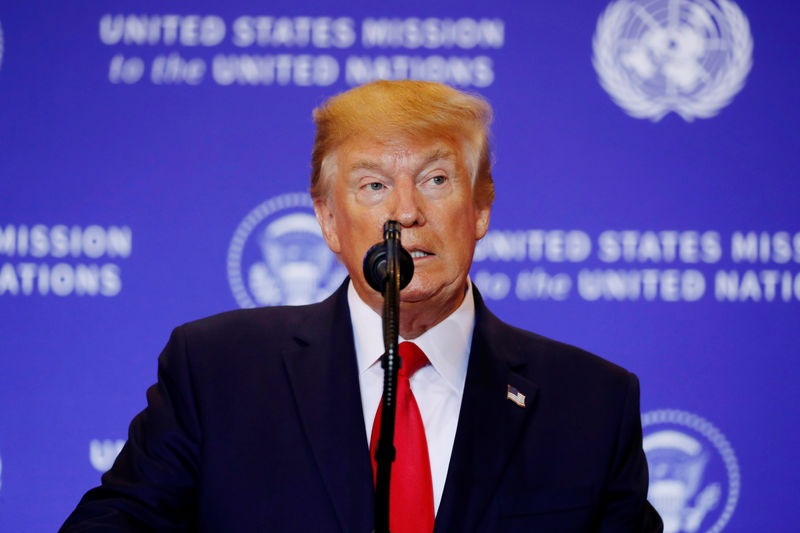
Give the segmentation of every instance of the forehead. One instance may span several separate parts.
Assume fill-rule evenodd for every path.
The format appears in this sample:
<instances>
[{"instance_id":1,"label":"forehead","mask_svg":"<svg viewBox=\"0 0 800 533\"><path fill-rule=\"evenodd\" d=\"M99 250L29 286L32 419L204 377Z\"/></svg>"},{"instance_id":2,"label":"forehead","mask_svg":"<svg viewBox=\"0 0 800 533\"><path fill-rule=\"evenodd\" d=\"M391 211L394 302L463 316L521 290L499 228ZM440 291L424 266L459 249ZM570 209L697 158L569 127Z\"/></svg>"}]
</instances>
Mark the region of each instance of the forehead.
<instances>
[{"instance_id":1,"label":"forehead","mask_svg":"<svg viewBox=\"0 0 800 533\"><path fill-rule=\"evenodd\" d=\"M461 163L460 150L446 139L434 138L422 140L412 139L405 137L394 137L389 139L360 136L347 141L332 154L336 159L338 170L345 173L360 169L379 169L401 165L405 166L422 167L434 162L447 161L457 164Z\"/></svg>"}]
</instances>

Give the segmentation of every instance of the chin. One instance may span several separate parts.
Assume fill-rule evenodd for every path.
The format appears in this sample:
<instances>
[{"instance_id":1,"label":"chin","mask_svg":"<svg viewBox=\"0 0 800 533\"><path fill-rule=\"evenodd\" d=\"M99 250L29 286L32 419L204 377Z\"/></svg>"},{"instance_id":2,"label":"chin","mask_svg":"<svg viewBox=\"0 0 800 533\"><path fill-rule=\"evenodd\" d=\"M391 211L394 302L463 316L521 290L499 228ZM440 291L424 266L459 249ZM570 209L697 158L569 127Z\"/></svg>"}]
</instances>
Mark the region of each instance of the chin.
<instances>
[{"instance_id":1,"label":"chin","mask_svg":"<svg viewBox=\"0 0 800 533\"><path fill-rule=\"evenodd\" d=\"M408 304L423 302L430 300L445 293L451 285L451 283L434 280L423 279L424 277L417 278L415 277L409 285L400 292L400 299L401 303L410 303Z\"/></svg>"},{"instance_id":2,"label":"chin","mask_svg":"<svg viewBox=\"0 0 800 533\"><path fill-rule=\"evenodd\" d=\"M400 301L410 303L422 301L429 299L433 293L428 285L418 278L414 278L408 286L401 290L400 295Z\"/></svg>"},{"instance_id":3,"label":"chin","mask_svg":"<svg viewBox=\"0 0 800 533\"><path fill-rule=\"evenodd\" d=\"M424 291L420 290L415 290L410 287L406 287L408 288L402 290L400 294L400 303L415 303L427 300L429 299L431 295Z\"/></svg>"}]
</instances>

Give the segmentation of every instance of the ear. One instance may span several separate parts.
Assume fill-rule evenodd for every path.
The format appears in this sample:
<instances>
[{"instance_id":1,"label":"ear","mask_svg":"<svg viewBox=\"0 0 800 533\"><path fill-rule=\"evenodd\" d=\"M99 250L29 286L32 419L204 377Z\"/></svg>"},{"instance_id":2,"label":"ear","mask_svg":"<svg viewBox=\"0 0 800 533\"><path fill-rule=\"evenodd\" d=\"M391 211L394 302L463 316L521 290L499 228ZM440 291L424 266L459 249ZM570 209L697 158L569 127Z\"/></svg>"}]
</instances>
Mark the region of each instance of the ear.
<instances>
[{"instance_id":1,"label":"ear","mask_svg":"<svg viewBox=\"0 0 800 533\"><path fill-rule=\"evenodd\" d=\"M320 226L325 240L330 249L336 254L341 253L341 248L336 227L334 213L330 206L327 198L325 199L318 199L314 201L314 209L317 220Z\"/></svg>"},{"instance_id":2,"label":"ear","mask_svg":"<svg viewBox=\"0 0 800 533\"><path fill-rule=\"evenodd\" d=\"M490 217L491 206L487 206L483 207L477 207L476 216L475 229L476 241L482 238L486 234L489 225Z\"/></svg>"}]
</instances>

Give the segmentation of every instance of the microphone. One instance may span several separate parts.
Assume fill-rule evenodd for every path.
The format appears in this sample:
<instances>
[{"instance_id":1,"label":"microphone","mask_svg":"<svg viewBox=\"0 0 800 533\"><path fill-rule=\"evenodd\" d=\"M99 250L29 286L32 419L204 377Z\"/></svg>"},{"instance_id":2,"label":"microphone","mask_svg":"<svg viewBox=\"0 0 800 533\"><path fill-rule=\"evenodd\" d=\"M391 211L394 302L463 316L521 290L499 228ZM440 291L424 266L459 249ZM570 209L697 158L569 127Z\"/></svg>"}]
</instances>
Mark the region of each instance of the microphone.
<instances>
[{"instance_id":1,"label":"microphone","mask_svg":"<svg viewBox=\"0 0 800 533\"><path fill-rule=\"evenodd\" d=\"M398 260L400 289L405 288L410 282L413 276L414 268L413 260L409 252L400 245L400 225L395 221L387 221L384 226L384 240L372 246L365 256L363 263L363 273L370 287L383 294L385 291L387 282L389 247L395 245L398 252L397 259Z\"/></svg>"}]
</instances>

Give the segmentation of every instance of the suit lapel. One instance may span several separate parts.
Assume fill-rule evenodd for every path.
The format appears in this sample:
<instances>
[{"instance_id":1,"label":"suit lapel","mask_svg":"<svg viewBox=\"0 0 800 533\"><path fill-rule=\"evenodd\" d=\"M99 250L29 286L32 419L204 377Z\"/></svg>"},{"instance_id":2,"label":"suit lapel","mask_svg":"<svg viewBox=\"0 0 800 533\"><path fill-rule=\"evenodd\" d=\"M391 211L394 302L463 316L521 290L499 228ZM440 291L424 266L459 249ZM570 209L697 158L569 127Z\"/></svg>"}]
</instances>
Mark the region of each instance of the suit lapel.
<instances>
[{"instance_id":1,"label":"suit lapel","mask_svg":"<svg viewBox=\"0 0 800 533\"><path fill-rule=\"evenodd\" d=\"M358 381L357 368L345 283L331 298L310 310L304 317L302 333L297 335L298 349L283 356L302 423L322 478L333 503L342 532L366 532L372 529L373 484Z\"/></svg>"},{"instance_id":2,"label":"suit lapel","mask_svg":"<svg viewBox=\"0 0 800 533\"><path fill-rule=\"evenodd\" d=\"M459 420L442 500L436 518L434 532L472 532L478 525L499 484L509 458L518 441L524 423L533 408L537 387L516 371L524 366L522 360L516 358L511 350L504 351L502 328L508 328L488 312L476 290L476 320ZM525 396L524 407L518 404L523 400L517 395L516 402L508 398L510 386Z\"/></svg>"}]
</instances>

